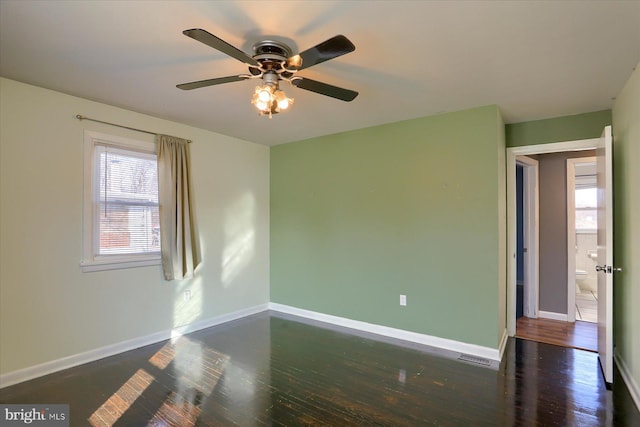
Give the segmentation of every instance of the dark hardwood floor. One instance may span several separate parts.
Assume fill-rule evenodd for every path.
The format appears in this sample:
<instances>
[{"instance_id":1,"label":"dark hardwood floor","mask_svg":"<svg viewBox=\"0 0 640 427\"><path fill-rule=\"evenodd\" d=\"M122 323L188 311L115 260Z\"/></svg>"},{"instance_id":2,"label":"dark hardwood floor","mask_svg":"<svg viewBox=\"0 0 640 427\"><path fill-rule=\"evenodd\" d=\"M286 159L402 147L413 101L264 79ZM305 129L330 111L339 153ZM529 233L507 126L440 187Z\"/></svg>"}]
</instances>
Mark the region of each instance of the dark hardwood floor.
<instances>
[{"instance_id":1,"label":"dark hardwood floor","mask_svg":"<svg viewBox=\"0 0 640 427\"><path fill-rule=\"evenodd\" d=\"M517 319L516 328L516 337L535 341L545 343L590 351L597 352L597 324L583 321L569 322L545 319L535 319L524 317Z\"/></svg>"},{"instance_id":2,"label":"dark hardwood floor","mask_svg":"<svg viewBox=\"0 0 640 427\"><path fill-rule=\"evenodd\" d=\"M0 403L65 403L70 405L71 426L146 426L264 425L287 426L319 425L340 426L360 425L365 426L573 426L640 425L640 415L620 378L615 378L613 391L607 391L599 371L595 353L518 339L510 339L502 363L496 368L475 365L417 349L409 345L393 345L387 340L375 340L334 327L326 328L266 312L185 336L174 341L152 345L0 390Z\"/></svg>"}]
</instances>

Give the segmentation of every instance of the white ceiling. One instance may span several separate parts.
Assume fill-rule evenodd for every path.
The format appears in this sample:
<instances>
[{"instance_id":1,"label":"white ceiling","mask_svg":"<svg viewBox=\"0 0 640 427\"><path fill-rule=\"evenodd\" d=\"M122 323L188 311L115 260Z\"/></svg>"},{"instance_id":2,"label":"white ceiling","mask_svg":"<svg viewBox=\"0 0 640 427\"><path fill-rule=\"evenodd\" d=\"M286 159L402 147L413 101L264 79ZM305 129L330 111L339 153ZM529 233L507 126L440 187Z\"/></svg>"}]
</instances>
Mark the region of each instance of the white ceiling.
<instances>
[{"instance_id":1,"label":"white ceiling","mask_svg":"<svg viewBox=\"0 0 640 427\"><path fill-rule=\"evenodd\" d=\"M396 121L493 104L498 105L508 123L608 109L640 59L640 1L201 1L30 1L0 0L0 75L13 79L263 144L272 145ZM289 86L281 87L296 100L291 109L270 119L258 116L250 101L256 81L244 81L187 91L176 89L175 84L248 72L244 64L181 34L188 28L203 28L251 55L252 44L267 37L286 41L297 53L340 33L356 44L355 52L301 71L299 75L360 92L359 97L348 103Z\"/></svg>"}]
</instances>

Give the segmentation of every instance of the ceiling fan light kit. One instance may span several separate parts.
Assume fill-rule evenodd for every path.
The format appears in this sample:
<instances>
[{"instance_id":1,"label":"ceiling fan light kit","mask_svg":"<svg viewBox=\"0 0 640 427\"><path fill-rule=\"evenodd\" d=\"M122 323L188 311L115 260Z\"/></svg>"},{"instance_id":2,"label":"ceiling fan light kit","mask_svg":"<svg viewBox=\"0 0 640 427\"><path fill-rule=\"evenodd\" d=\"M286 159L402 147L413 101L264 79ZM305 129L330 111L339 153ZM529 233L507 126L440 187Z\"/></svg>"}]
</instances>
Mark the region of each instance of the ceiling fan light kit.
<instances>
[{"instance_id":1,"label":"ceiling fan light kit","mask_svg":"<svg viewBox=\"0 0 640 427\"><path fill-rule=\"evenodd\" d=\"M262 76L264 84L256 87L251 103L258 109L259 115L267 115L272 119L272 115L288 108L293 102L293 98L288 98L284 91L279 89L279 79L276 73L267 73Z\"/></svg>"},{"instance_id":2,"label":"ceiling fan light kit","mask_svg":"<svg viewBox=\"0 0 640 427\"><path fill-rule=\"evenodd\" d=\"M349 102L357 97L358 92L309 79L296 75L298 71L340 56L355 50L355 46L343 35L333 37L296 55L292 55L292 50L284 43L272 40L264 40L254 44L253 49L254 53L252 57L219 38L202 29L191 29L183 31L185 35L222 52L247 65L249 73L192 82L176 85L183 90L188 90L249 79L262 79L262 84L256 87L251 102L257 108L259 115L265 115L271 117L281 111L288 109L294 100L288 97L284 91L280 89L280 81L286 81L299 88L344 101Z\"/></svg>"}]
</instances>

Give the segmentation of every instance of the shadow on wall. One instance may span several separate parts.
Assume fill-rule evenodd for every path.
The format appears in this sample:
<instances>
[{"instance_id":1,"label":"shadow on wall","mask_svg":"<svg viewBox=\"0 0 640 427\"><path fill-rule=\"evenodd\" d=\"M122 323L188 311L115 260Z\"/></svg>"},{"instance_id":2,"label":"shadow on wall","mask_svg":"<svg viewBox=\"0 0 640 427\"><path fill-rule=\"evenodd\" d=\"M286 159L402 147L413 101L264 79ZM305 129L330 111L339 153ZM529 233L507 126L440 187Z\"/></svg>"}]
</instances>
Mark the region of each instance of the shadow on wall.
<instances>
[{"instance_id":1,"label":"shadow on wall","mask_svg":"<svg viewBox=\"0 0 640 427\"><path fill-rule=\"evenodd\" d=\"M241 196L226 209L224 221L224 243L221 256L221 264L220 281L225 288L231 287L238 276L251 262L255 254L255 198L252 193L248 192ZM188 325L198 320L203 313L204 305L204 286L202 276L196 272L194 278L182 280L176 288L173 313L173 327L177 328ZM206 245L202 242L201 251L203 262L206 258ZM174 335L179 335L178 331L174 331Z\"/></svg>"},{"instance_id":2,"label":"shadow on wall","mask_svg":"<svg viewBox=\"0 0 640 427\"><path fill-rule=\"evenodd\" d=\"M224 226L225 245L222 253L221 268L221 282L225 288L230 287L237 276L251 261L255 253L255 196L251 193L246 193L229 206L225 213Z\"/></svg>"},{"instance_id":3,"label":"shadow on wall","mask_svg":"<svg viewBox=\"0 0 640 427\"><path fill-rule=\"evenodd\" d=\"M196 321L202 315L203 309L203 289L202 276L196 273L194 278L183 280L180 286L176 286L176 294L174 299L173 322L173 327L175 328L188 325Z\"/></svg>"}]
</instances>

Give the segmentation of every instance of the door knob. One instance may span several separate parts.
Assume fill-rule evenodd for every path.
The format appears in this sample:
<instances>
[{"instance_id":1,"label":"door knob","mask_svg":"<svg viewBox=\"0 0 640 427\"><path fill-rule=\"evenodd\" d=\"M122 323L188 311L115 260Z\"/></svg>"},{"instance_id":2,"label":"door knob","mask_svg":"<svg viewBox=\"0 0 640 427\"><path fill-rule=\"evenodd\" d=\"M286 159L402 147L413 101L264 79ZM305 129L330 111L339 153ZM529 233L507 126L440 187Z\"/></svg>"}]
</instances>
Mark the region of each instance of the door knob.
<instances>
[{"instance_id":1,"label":"door knob","mask_svg":"<svg viewBox=\"0 0 640 427\"><path fill-rule=\"evenodd\" d=\"M611 273L616 272L621 272L622 270L622 268L615 268L611 266L603 265L605 266L596 266L595 268L597 272L601 272L600 271L611 274Z\"/></svg>"}]
</instances>

